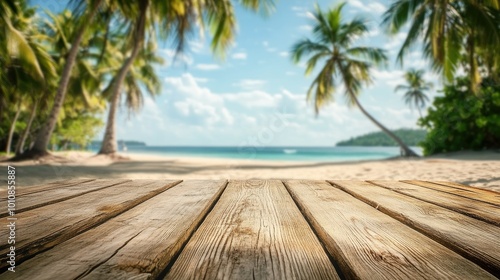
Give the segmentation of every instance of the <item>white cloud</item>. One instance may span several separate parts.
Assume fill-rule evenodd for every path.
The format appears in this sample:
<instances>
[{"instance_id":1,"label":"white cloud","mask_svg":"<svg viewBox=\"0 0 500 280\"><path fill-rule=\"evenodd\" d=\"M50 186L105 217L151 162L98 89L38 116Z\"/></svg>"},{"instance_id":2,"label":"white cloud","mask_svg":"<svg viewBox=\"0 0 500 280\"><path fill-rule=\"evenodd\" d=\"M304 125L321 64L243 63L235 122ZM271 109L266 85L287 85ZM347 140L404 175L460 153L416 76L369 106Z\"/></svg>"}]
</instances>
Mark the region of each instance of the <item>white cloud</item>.
<instances>
[{"instance_id":1,"label":"white cloud","mask_svg":"<svg viewBox=\"0 0 500 280\"><path fill-rule=\"evenodd\" d=\"M288 57L289 56L289 52L283 51L284 52L280 52L279 55L283 57Z\"/></svg>"},{"instance_id":2,"label":"white cloud","mask_svg":"<svg viewBox=\"0 0 500 280\"><path fill-rule=\"evenodd\" d=\"M298 17L303 17L311 19L313 19L315 18L313 14L307 10L309 9L305 7L294 6L293 5L291 9L292 9L295 13Z\"/></svg>"},{"instance_id":3,"label":"white cloud","mask_svg":"<svg viewBox=\"0 0 500 280\"><path fill-rule=\"evenodd\" d=\"M235 53L230 56L234 59L245 60L247 57L247 53L243 52L237 52L239 53Z\"/></svg>"},{"instance_id":4,"label":"white cloud","mask_svg":"<svg viewBox=\"0 0 500 280\"><path fill-rule=\"evenodd\" d=\"M263 80L251 79L244 79L232 85L239 87L243 89L253 89L262 87L262 86L267 82Z\"/></svg>"},{"instance_id":5,"label":"white cloud","mask_svg":"<svg viewBox=\"0 0 500 280\"><path fill-rule=\"evenodd\" d=\"M299 30L302 31L310 31L314 28L310 25L301 25L300 27L299 25Z\"/></svg>"},{"instance_id":6,"label":"white cloud","mask_svg":"<svg viewBox=\"0 0 500 280\"><path fill-rule=\"evenodd\" d=\"M266 51L270 52L274 52L278 50L277 49L273 47L270 47L270 45L268 41L264 41L263 40L262 45L265 47Z\"/></svg>"},{"instance_id":7,"label":"white cloud","mask_svg":"<svg viewBox=\"0 0 500 280\"><path fill-rule=\"evenodd\" d=\"M251 91L242 92L238 93L224 94L223 96L226 101L239 104L241 106L247 108L268 107L272 108L276 107L277 101L276 96L270 94L266 92L259 90L253 90Z\"/></svg>"},{"instance_id":8,"label":"white cloud","mask_svg":"<svg viewBox=\"0 0 500 280\"><path fill-rule=\"evenodd\" d=\"M189 55L185 53L178 53L177 54L175 50L170 49L166 48L168 49L161 49L159 50L160 54L164 54L166 57L169 64L177 65L182 64L192 65L194 61L194 59Z\"/></svg>"},{"instance_id":9,"label":"white cloud","mask_svg":"<svg viewBox=\"0 0 500 280\"><path fill-rule=\"evenodd\" d=\"M193 51L195 53L201 53L204 49L205 46L204 41L199 40L195 41L193 40L188 42L191 51Z\"/></svg>"},{"instance_id":10,"label":"white cloud","mask_svg":"<svg viewBox=\"0 0 500 280\"><path fill-rule=\"evenodd\" d=\"M409 63L405 63L408 67L417 69L426 68L427 64L427 61L424 59L408 59L404 61Z\"/></svg>"},{"instance_id":11,"label":"white cloud","mask_svg":"<svg viewBox=\"0 0 500 280\"><path fill-rule=\"evenodd\" d=\"M216 64L198 64L194 67L197 69L207 71L215 70L220 69L220 65Z\"/></svg>"},{"instance_id":12,"label":"white cloud","mask_svg":"<svg viewBox=\"0 0 500 280\"><path fill-rule=\"evenodd\" d=\"M365 12L372 13L380 14L384 13L387 9L384 5L380 3L375 1L371 1L371 2L367 4L362 2L358 0L349 0L348 3L353 7L357 9Z\"/></svg>"},{"instance_id":13,"label":"white cloud","mask_svg":"<svg viewBox=\"0 0 500 280\"><path fill-rule=\"evenodd\" d=\"M371 72L374 78L375 82L382 82L389 86L392 89L398 85L404 83L405 81L403 77L404 73L404 71L400 70L391 70L393 71L384 70L372 69Z\"/></svg>"},{"instance_id":14,"label":"white cloud","mask_svg":"<svg viewBox=\"0 0 500 280\"><path fill-rule=\"evenodd\" d=\"M383 48L389 50L389 52L395 53L402 45L407 36L407 33L405 32L399 32L399 33L395 35L387 42L383 45Z\"/></svg>"},{"instance_id":15,"label":"white cloud","mask_svg":"<svg viewBox=\"0 0 500 280\"><path fill-rule=\"evenodd\" d=\"M376 27L372 29L367 33L368 38L369 37L374 37L379 35L380 34L380 30Z\"/></svg>"},{"instance_id":16,"label":"white cloud","mask_svg":"<svg viewBox=\"0 0 500 280\"><path fill-rule=\"evenodd\" d=\"M208 88L200 87L197 82L197 78L193 77L190 73L183 74L179 77L169 77L164 80L174 91L168 97L173 109L166 110L172 117L189 124L214 126L215 125L232 125L235 119L224 105L224 99L220 96L211 92Z\"/></svg>"},{"instance_id":17,"label":"white cloud","mask_svg":"<svg viewBox=\"0 0 500 280\"><path fill-rule=\"evenodd\" d=\"M197 83L205 83L209 81L209 79L207 78L200 78L196 77L194 78Z\"/></svg>"}]
</instances>

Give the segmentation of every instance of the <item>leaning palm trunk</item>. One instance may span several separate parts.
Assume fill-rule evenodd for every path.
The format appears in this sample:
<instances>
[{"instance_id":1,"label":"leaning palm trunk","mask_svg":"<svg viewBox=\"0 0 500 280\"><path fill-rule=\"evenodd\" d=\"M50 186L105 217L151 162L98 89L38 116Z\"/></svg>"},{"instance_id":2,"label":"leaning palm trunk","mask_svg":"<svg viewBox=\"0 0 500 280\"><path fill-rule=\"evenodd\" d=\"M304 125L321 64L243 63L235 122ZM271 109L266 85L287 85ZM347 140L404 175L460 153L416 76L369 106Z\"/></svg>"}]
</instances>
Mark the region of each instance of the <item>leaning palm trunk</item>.
<instances>
[{"instance_id":1,"label":"leaning palm trunk","mask_svg":"<svg viewBox=\"0 0 500 280\"><path fill-rule=\"evenodd\" d=\"M15 127L21 110L21 98L18 103L17 110L11 125L7 142L6 149L7 156L10 155L11 148L13 135L15 131Z\"/></svg>"},{"instance_id":2,"label":"leaning palm trunk","mask_svg":"<svg viewBox=\"0 0 500 280\"><path fill-rule=\"evenodd\" d=\"M357 106L370 120L395 141L396 141L402 150L402 155L406 157L419 157L416 153L409 148L401 139L394 134L388 129L380 123L374 118L362 107L357 98L354 94L351 94L351 95Z\"/></svg>"},{"instance_id":3,"label":"leaning palm trunk","mask_svg":"<svg viewBox=\"0 0 500 280\"><path fill-rule=\"evenodd\" d=\"M62 107L71 75L71 72L75 62L83 36L88 26L96 14L100 5L103 0L98 0L92 8L88 18L82 22L82 24L75 38L72 43L61 77L56 95L54 99L54 103L51 112L47 121L42 127L38 133L33 147L29 153L32 156L38 156L47 154L47 147L55 126Z\"/></svg>"},{"instance_id":4,"label":"leaning palm trunk","mask_svg":"<svg viewBox=\"0 0 500 280\"><path fill-rule=\"evenodd\" d=\"M20 139L17 144L15 152L16 156L20 156L23 152L25 143L31 129L32 123L36 115L36 112L38 108L39 100L40 99L36 99L36 100L31 111L29 119L26 127Z\"/></svg>"},{"instance_id":5,"label":"leaning palm trunk","mask_svg":"<svg viewBox=\"0 0 500 280\"><path fill-rule=\"evenodd\" d=\"M113 81L111 97L107 123L101 148L98 154L113 154L117 152L116 129L115 130L116 122L116 111L119 105L121 87L131 67L144 43L144 30L146 22L146 14L148 3L150 1L143 1L141 9L141 13L138 20L136 31L137 33L134 39L135 41L132 52L128 58L127 58L119 71L115 80Z\"/></svg>"}]
</instances>

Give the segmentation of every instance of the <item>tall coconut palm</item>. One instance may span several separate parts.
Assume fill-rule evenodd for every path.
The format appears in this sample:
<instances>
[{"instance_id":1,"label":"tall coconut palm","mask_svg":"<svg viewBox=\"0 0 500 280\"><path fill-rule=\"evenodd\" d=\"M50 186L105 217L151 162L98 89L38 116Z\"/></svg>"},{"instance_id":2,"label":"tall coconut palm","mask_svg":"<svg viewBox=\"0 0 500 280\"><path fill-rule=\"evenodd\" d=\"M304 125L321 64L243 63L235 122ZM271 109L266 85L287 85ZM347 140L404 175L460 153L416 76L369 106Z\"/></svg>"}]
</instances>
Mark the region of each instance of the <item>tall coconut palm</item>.
<instances>
[{"instance_id":1,"label":"tall coconut palm","mask_svg":"<svg viewBox=\"0 0 500 280\"><path fill-rule=\"evenodd\" d=\"M403 97L406 104L412 108L414 105L418 110L420 117L422 117L421 110L429 100L425 92L429 90L433 87L433 84L429 82L426 82L423 76L424 74L424 70L419 70L411 69L405 73L404 76L406 83L405 85L398 85L395 89L396 92L401 90L405 90L404 97Z\"/></svg>"},{"instance_id":2,"label":"tall coconut palm","mask_svg":"<svg viewBox=\"0 0 500 280\"><path fill-rule=\"evenodd\" d=\"M186 35L192 31L195 26L202 26L208 25L213 33L213 38L211 46L215 53L223 56L224 52L231 44L235 34L236 22L232 1L228 0L142 0L129 5L120 6L123 16L130 21L130 51L122 66L113 80L113 84L111 88L111 95L107 127L99 154L113 154L117 152L117 147L115 131L115 117L120 97L122 85L125 81L129 71L144 45L148 37L155 36L155 26L161 26L159 33L165 38L173 38L177 44L177 52L183 51ZM242 0L238 2L244 7L255 11L261 9L268 11L273 4L273 0Z\"/></svg>"},{"instance_id":3,"label":"tall coconut palm","mask_svg":"<svg viewBox=\"0 0 500 280\"><path fill-rule=\"evenodd\" d=\"M142 49L129 70L123 84L123 91L125 95L125 105L130 112L137 112L142 107L145 95L142 89L145 89L149 96L154 97L160 94L161 86L160 78L157 75L154 68L157 64L163 64L164 62L162 58L156 55L156 45L150 42L149 41L146 48ZM115 116L110 114L106 125L105 135L111 133L114 137L115 125ZM104 90L102 95L113 102L112 98L114 97L112 91L117 75L109 83L108 87ZM118 100L116 106L120 103ZM110 43L109 47L113 47Z\"/></svg>"},{"instance_id":4,"label":"tall coconut palm","mask_svg":"<svg viewBox=\"0 0 500 280\"><path fill-rule=\"evenodd\" d=\"M37 157L47 154L47 147L55 127L62 108L74 65L76 60L80 45L89 26L93 21L98 12L107 1L103 0L74 0L76 6L83 7L83 15L77 20L78 24L78 28L77 29L71 38L70 48L63 67L53 105L48 119L38 133L34 144L27 156Z\"/></svg>"},{"instance_id":5,"label":"tall coconut palm","mask_svg":"<svg viewBox=\"0 0 500 280\"><path fill-rule=\"evenodd\" d=\"M355 106L378 127L398 143L401 148L402 154L406 156L418 156L405 143L379 122L364 109L358 99L361 88L371 82L370 71L371 65L383 65L387 59L385 53L382 49L352 45L355 39L364 35L369 31L363 19L355 19L349 22L344 22L342 16L342 10L345 4L341 4L323 13L317 5L314 15L313 39L303 39L294 44L291 51L293 61L298 64L304 56L308 56L306 75L311 73L319 62L325 63L307 92L307 99L313 99L316 112L328 102L333 100L335 92L342 83L345 93L350 105Z\"/></svg>"},{"instance_id":6,"label":"tall coconut palm","mask_svg":"<svg viewBox=\"0 0 500 280\"><path fill-rule=\"evenodd\" d=\"M25 1L17 1L14 8L2 21L7 23L7 32L1 33L6 37L0 38L6 40L7 47L6 55L2 60L4 63L0 69L0 74L2 82L0 91L3 93L0 101L3 105L8 92L10 96L10 100L16 107L15 114L11 120L11 124L7 140L6 151L8 155L11 150L12 141L18 119L22 112L26 107L25 102L44 91L45 86L56 76L54 62L49 55L46 50L37 25L35 13L36 9L28 6ZM0 111L0 116L4 113Z\"/></svg>"},{"instance_id":7,"label":"tall coconut palm","mask_svg":"<svg viewBox=\"0 0 500 280\"><path fill-rule=\"evenodd\" d=\"M8 0L0 2L0 121L4 116L4 109L7 104L7 97L10 91L16 86L12 84L12 76L8 76L14 68L30 76L30 79L42 82L44 81L44 70L49 71L48 75L52 75L54 70L50 67L43 69L41 63L45 63L45 66L49 66L50 62L47 55L43 54L43 50L35 39L37 31L35 21L35 9L28 7L26 1L17 1Z\"/></svg>"},{"instance_id":8,"label":"tall coconut palm","mask_svg":"<svg viewBox=\"0 0 500 280\"><path fill-rule=\"evenodd\" d=\"M130 40L132 47L129 56L125 59L123 64L112 81L111 88L111 96L107 124L103 142L99 154L111 154L116 153L117 149L115 129L115 117L120 98L121 89L130 69L141 50L145 40L147 31L151 30L152 19L153 13L150 7L150 0L137 1L130 9L124 10L125 14L132 19L130 26L130 32L131 36Z\"/></svg>"},{"instance_id":9,"label":"tall coconut palm","mask_svg":"<svg viewBox=\"0 0 500 280\"><path fill-rule=\"evenodd\" d=\"M473 0L460 0L456 1L444 0L396 0L383 15L383 22L391 33L397 33L404 27L406 23L410 22L409 31L398 55L398 61L403 62L403 57L419 39L423 39L424 54L433 62L434 69L442 72L445 78L452 80L462 58L461 53L466 53L468 57L468 69L471 79L471 90L476 91L481 79L478 69L478 49L488 50L496 53L500 40L500 26L498 22L499 16L500 0L477 1Z\"/></svg>"}]
</instances>

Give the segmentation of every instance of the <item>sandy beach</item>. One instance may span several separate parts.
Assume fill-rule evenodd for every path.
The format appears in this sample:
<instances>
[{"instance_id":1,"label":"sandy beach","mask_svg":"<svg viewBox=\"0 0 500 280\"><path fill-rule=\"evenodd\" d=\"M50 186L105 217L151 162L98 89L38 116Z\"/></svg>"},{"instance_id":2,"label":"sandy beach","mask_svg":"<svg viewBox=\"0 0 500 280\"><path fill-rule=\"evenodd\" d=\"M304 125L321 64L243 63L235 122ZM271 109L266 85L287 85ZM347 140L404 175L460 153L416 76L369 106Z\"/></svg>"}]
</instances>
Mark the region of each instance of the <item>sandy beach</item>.
<instances>
[{"instance_id":1,"label":"sandy beach","mask_svg":"<svg viewBox=\"0 0 500 280\"><path fill-rule=\"evenodd\" d=\"M140 154L123 154L126 159L114 160L107 157L97 156L89 152L70 152L56 153L54 158L40 162L36 161L28 161L11 163L1 162L1 166L12 165L17 169L17 184L26 187L46 182L74 178L119 178L142 179L248 179L257 178L261 179L274 178L279 179L292 178L296 179L377 180L445 180L493 190L500 191L500 153L496 151L483 151L481 152L459 152L415 159L392 159L369 161L345 162L287 162L185 157L169 157Z\"/></svg>"}]
</instances>

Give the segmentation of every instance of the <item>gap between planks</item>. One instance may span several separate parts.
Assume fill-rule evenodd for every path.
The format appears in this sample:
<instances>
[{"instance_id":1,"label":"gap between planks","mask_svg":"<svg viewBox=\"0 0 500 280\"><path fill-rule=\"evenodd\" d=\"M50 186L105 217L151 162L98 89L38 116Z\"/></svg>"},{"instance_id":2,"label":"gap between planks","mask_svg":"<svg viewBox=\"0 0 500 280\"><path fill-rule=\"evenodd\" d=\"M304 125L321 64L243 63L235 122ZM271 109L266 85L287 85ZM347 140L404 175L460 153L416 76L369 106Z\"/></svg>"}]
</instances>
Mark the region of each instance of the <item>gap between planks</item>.
<instances>
[{"instance_id":1,"label":"gap between planks","mask_svg":"<svg viewBox=\"0 0 500 280\"><path fill-rule=\"evenodd\" d=\"M500 251L495 249L500 247L500 228L496 226L440 206L394 191L394 189L401 189L409 185L399 182L377 181L377 185L362 181L329 181L334 187L344 191L380 211L442 244L479 265L496 276L500 277Z\"/></svg>"},{"instance_id":2,"label":"gap between planks","mask_svg":"<svg viewBox=\"0 0 500 280\"><path fill-rule=\"evenodd\" d=\"M157 279L159 275L173 260L219 198L226 186L226 180L212 181L195 180L197 181L186 181L176 185L102 224L26 261L19 266L16 275L21 279L51 280L58 279Z\"/></svg>"},{"instance_id":3,"label":"gap between planks","mask_svg":"<svg viewBox=\"0 0 500 280\"><path fill-rule=\"evenodd\" d=\"M104 188L53 204L46 205L42 207L17 214L16 227L23 230L24 234L16 235L16 261L22 261L48 249L90 229L136 206L173 186L178 185L181 181L137 180L123 184ZM10 245L5 243L0 245L0 269L5 269L8 265L6 261L8 249ZM0 235L7 236L8 227L0 229Z\"/></svg>"},{"instance_id":4,"label":"gap between planks","mask_svg":"<svg viewBox=\"0 0 500 280\"><path fill-rule=\"evenodd\" d=\"M348 193L333 186L324 181L296 180L288 180L285 184L293 198L316 230L329 252L339 264L344 275L351 279L385 279L389 278L408 279L414 279L418 278L429 279L451 278L456 279L495 279L493 275L488 273L477 265L451 250L389 216L378 211L369 205Z\"/></svg>"},{"instance_id":5,"label":"gap between planks","mask_svg":"<svg viewBox=\"0 0 500 280\"><path fill-rule=\"evenodd\" d=\"M166 275L165 279L305 279L339 279L335 269L316 236L298 209L281 181L273 180L248 180L246 181L230 181L227 187L218 202L189 241L170 270Z\"/></svg>"},{"instance_id":6,"label":"gap between planks","mask_svg":"<svg viewBox=\"0 0 500 280\"><path fill-rule=\"evenodd\" d=\"M15 193L16 197L25 196L23 195L34 193L41 192L57 188L70 186L84 183L92 181L95 181L95 179L66 179L68 180L57 181L28 187L24 187L19 185L16 186ZM7 188L4 190L0 190L0 201L7 200L8 192Z\"/></svg>"},{"instance_id":7,"label":"gap between planks","mask_svg":"<svg viewBox=\"0 0 500 280\"><path fill-rule=\"evenodd\" d=\"M24 194L16 199L16 207L15 213L18 214L30 210L64 201L70 199L117 185L132 181L127 179L103 179L101 180L91 180L91 181L79 184L73 184L57 188L52 188L38 192ZM9 211L5 210L5 211L0 212L0 218L5 217L9 215Z\"/></svg>"},{"instance_id":8,"label":"gap between planks","mask_svg":"<svg viewBox=\"0 0 500 280\"><path fill-rule=\"evenodd\" d=\"M375 180L373 181L367 181L370 183L404 195L430 203L454 211L483 221L500 227L500 206L488 203L481 200L472 199L462 195L457 195L452 193L444 192L435 189L429 188L414 184L409 184L405 182Z\"/></svg>"},{"instance_id":9,"label":"gap between planks","mask_svg":"<svg viewBox=\"0 0 500 280\"><path fill-rule=\"evenodd\" d=\"M500 193L492 190L478 188L470 186L462 185L457 183L449 182L437 181L439 182L429 181L407 180L403 180L402 182L418 186L451 194L491 204L496 206L500 206Z\"/></svg>"}]
</instances>

